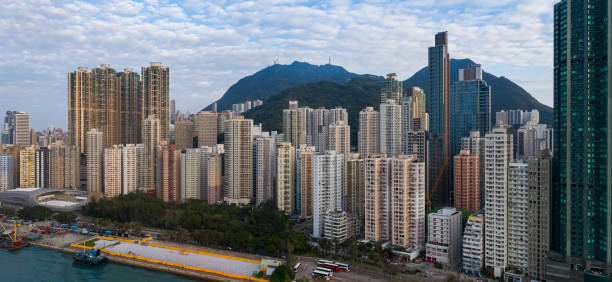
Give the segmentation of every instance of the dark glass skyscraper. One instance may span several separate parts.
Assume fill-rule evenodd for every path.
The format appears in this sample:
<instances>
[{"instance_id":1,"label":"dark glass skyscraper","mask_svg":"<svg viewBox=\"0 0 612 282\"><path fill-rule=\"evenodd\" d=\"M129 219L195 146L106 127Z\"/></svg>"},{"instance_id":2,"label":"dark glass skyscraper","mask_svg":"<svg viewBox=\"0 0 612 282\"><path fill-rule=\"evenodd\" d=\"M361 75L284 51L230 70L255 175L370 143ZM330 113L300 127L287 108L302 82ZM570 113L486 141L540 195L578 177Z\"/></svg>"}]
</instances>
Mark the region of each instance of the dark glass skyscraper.
<instances>
[{"instance_id":1,"label":"dark glass skyscraper","mask_svg":"<svg viewBox=\"0 0 612 282\"><path fill-rule=\"evenodd\" d=\"M554 158L553 165L554 171L552 199L552 246L551 261L547 270L548 280L561 281L610 281L610 277L603 279L594 277L598 273L612 273L612 163L612 97L608 92L612 78L609 70L612 66L609 41L611 36L610 19L612 7L609 0L563 0L554 6Z\"/></svg>"},{"instance_id":2,"label":"dark glass skyscraper","mask_svg":"<svg viewBox=\"0 0 612 282\"><path fill-rule=\"evenodd\" d=\"M428 89L426 93L426 106L429 117L429 149L430 163L428 172L429 186L428 194L435 190L432 201L438 203L450 203L449 177L448 168L450 164L450 149L449 151L450 131L449 117L450 111L450 61L448 51L448 37L447 32L442 32L435 35L435 46L428 49L428 60L429 82Z\"/></svg>"},{"instance_id":3,"label":"dark glass skyscraper","mask_svg":"<svg viewBox=\"0 0 612 282\"><path fill-rule=\"evenodd\" d=\"M480 136L485 136L485 134L491 130L491 88L482 78L482 70L479 64L469 68L459 70L459 80L453 83L451 89L451 136L450 140L451 144L451 156L458 155L461 148L461 138L470 136L470 131L476 131L480 132Z\"/></svg>"}]
</instances>

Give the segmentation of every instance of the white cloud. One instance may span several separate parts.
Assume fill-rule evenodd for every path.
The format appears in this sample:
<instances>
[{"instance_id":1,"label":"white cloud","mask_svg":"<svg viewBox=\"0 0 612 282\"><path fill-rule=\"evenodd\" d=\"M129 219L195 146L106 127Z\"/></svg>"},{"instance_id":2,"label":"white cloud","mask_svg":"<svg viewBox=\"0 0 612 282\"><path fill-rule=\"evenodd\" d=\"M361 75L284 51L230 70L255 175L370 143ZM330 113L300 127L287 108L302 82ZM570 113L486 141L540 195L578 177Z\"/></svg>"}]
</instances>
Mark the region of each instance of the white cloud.
<instances>
[{"instance_id":1,"label":"white cloud","mask_svg":"<svg viewBox=\"0 0 612 282\"><path fill-rule=\"evenodd\" d=\"M497 75L503 75L515 80L546 104L552 104L552 8L555 0L487 1L483 0L407 1L402 2L375 0L358 2L344 1L321 2L277 0L253 1L219 1L209 2L188 0L180 4L170 4L166 1L148 1L117 0L106 2L65 1L61 2L6 0L0 12L0 103L0 111L12 109L32 111L34 127L42 128L51 123L66 128L66 115L66 74L80 66L92 68L106 62L118 70L129 67L136 70L152 61L160 61L171 68L171 96L176 99L178 107L194 112L219 98L225 90L239 79L269 65L277 58L283 64L299 59L319 64L326 63L328 58L352 72L379 74L396 72L404 79L427 64L427 47L433 44L433 36L437 31L448 30L451 56L458 58L472 58ZM43 105L34 109L33 104Z\"/></svg>"}]
</instances>

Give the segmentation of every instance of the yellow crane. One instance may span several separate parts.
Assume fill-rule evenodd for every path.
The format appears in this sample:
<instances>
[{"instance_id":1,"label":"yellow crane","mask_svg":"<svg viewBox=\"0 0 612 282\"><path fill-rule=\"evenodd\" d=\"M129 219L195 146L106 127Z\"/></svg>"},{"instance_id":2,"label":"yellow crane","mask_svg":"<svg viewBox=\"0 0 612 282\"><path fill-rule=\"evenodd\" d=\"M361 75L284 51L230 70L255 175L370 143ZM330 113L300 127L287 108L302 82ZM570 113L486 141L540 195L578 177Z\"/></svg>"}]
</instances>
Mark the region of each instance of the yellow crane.
<instances>
[{"instance_id":1,"label":"yellow crane","mask_svg":"<svg viewBox=\"0 0 612 282\"><path fill-rule=\"evenodd\" d=\"M437 189L441 178L445 170L449 163L449 158L445 158L445 159L438 173L437 177L433 186L429 194L426 195L426 209L429 210L432 208L431 200Z\"/></svg>"},{"instance_id":2,"label":"yellow crane","mask_svg":"<svg viewBox=\"0 0 612 282\"><path fill-rule=\"evenodd\" d=\"M16 242L18 241L17 234L17 227L22 225L20 224L18 224L15 220L14 223L14 227L13 232L9 233L5 227L0 221L0 225L2 228L8 235L11 240L11 241ZM11 236L11 233L13 233L13 236Z\"/></svg>"}]
</instances>

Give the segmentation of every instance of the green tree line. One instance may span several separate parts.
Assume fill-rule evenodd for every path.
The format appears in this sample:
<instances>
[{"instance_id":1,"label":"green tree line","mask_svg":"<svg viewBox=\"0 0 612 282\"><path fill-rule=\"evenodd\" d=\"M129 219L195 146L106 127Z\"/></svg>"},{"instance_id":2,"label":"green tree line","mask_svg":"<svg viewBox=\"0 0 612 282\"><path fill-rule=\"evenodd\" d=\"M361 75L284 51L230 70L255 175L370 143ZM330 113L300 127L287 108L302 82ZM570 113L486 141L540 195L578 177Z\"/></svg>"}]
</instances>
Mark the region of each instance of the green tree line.
<instances>
[{"instance_id":1,"label":"green tree line","mask_svg":"<svg viewBox=\"0 0 612 282\"><path fill-rule=\"evenodd\" d=\"M226 204L218 204L210 205L197 200L191 200L184 203L165 203L160 199L152 197L141 192L137 192L108 199L103 199L89 203L81 209L84 215L112 220L121 223L138 223L145 226L170 230L177 234L178 239L191 240L206 245L220 246L252 251L261 251L275 255L291 255L295 252L304 252L308 247L305 234L292 231L293 222L272 203L265 203L256 207L252 206L242 207Z\"/></svg>"}]
</instances>

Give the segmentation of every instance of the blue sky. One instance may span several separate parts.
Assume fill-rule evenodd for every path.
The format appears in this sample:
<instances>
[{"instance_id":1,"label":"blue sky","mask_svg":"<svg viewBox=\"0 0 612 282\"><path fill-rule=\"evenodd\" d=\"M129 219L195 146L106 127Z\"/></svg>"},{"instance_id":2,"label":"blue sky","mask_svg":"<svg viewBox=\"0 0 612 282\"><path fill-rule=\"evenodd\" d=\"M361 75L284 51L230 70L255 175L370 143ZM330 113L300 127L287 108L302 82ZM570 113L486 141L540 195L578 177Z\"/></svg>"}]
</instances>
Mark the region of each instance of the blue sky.
<instances>
[{"instance_id":1,"label":"blue sky","mask_svg":"<svg viewBox=\"0 0 612 282\"><path fill-rule=\"evenodd\" d=\"M223 1L208 2L197 0L175 1L151 0L137 1L125 0L91 1L3 0L0 12L0 77L0 111L19 110L32 113L32 126L39 130L51 125L67 128L67 73L81 66L92 68L107 63L118 71L128 68L138 69L156 60L171 68L171 97L177 100L177 109L196 111L217 99L237 80L271 64L277 59L284 65L296 60L324 65L330 56L333 64L342 66L352 72L382 75L395 71L403 81L427 64L427 47L433 44L433 36L437 31L449 31L450 51L452 58L470 58L483 65L483 69L498 76L505 76L522 86L540 101L548 105L553 104L552 65L552 19L554 0L504 0L342 1L303 1L299 0Z\"/></svg>"}]
</instances>

